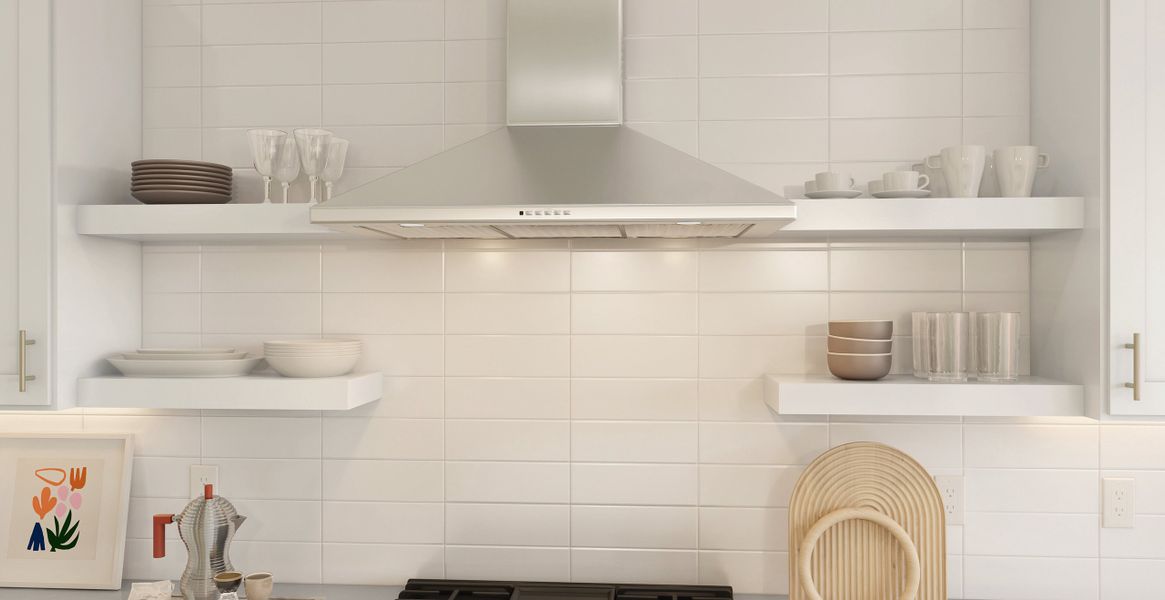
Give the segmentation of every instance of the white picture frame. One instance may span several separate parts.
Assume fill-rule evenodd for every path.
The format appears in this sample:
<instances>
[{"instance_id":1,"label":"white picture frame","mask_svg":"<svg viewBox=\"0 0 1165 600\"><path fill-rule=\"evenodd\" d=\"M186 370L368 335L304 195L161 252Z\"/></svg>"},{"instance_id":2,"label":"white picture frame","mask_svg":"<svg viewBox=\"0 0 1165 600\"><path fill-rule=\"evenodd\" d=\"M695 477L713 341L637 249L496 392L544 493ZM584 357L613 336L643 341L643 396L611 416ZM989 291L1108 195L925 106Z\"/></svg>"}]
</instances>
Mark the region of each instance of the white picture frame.
<instances>
[{"instance_id":1,"label":"white picture frame","mask_svg":"<svg viewBox=\"0 0 1165 600\"><path fill-rule=\"evenodd\" d=\"M0 587L80 589L121 589L132 469L133 441L131 434L63 434L19 433L0 435Z\"/></svg>"}]
</instances>

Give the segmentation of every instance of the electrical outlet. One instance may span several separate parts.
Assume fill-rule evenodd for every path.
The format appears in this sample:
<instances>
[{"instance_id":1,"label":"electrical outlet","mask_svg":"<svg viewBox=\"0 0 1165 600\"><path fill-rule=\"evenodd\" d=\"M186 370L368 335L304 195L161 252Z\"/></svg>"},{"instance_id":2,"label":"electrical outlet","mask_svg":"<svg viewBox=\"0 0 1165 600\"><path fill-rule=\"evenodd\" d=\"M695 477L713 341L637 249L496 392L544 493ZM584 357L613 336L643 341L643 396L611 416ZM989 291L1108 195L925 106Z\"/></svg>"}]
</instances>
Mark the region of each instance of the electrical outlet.
<instances>
[{"instance_id":1,"label":"electrical outlet","mask_svg":"<svg viewBox=\"0 0 1165 600\"><path fill-rule=\"evenodd\" d=\"M189 477L190 475L189 493L191 498L197 497L203 494L205 484L210 484L214 486L217 494L218 484L218 469L217 465L196 465L190 465Z\"/></svg>"},{"instance_id":2,"label":"electrical outlet","mask_svg":"<svg viewBox=\"0 0 1165 600\"><path fill-rule=\"evenodd\" d=\"M1134 528L1135 507L1134 503L1135 497L1135 480L1131 478L1106 478L1102 479L1103 487L1103 511L1102 528Z\"/></svg>"},{"instance_id":3,"label":"electrical outlet","mask_svg":"<svg viewBox=\"0 0 1165 600\"><path fill-rule=\"evenodd\" d=\"M964 481L962 476L948 475L937 475L935 480L941 496L947 525L962 525L964 520Z\"/></svg>"}]
</instances>

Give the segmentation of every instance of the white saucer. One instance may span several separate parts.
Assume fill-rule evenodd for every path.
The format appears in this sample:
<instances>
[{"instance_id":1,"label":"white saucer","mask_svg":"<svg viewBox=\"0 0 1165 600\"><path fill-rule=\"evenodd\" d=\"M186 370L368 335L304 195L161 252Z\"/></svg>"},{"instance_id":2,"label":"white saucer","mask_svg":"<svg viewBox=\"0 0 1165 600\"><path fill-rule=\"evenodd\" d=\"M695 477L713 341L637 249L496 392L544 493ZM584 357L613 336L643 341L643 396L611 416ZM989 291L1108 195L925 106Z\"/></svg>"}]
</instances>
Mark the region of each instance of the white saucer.
<instances>
[{"instance_id":1,"label":"white saucer","mask_svg":"<svg viewBox=\"0 0 1165 600\"><path fill-rule=\"evenodd\" d=\"M834 190L810 192L806 192L805 195L807 198L814 199L848 198L856 198L863 193L859 190Z\"/></svg>"},{"instance_id":2,"label":"white saucer","mask_svg":"<svg viewBox=\"0 0 1165 600\"><path fill-rule=\"evenodd\" d=\"M895 190L879 192L872 194L875 198L922 198L929 197L931 193L930 190L920 189L915 190Z\"/></svg>"}]
</instances>

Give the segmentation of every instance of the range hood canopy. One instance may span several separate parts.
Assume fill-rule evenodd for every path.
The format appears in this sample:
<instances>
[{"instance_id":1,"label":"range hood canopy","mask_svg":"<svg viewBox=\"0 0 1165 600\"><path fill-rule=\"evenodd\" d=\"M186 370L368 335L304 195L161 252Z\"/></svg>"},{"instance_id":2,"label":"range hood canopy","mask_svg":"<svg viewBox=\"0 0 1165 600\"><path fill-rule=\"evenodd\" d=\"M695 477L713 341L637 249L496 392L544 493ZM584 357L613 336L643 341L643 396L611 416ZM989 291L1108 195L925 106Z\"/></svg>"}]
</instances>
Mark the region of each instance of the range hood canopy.
<instances>
[{"instance_id":1,"label":"range hood canopy","mask_svg":"<svg viewBox=\"0 0 1165 600\"><path fill-rule=\"evenodd\" d=\"M312 222L339 228L355 228L399 238L483 238L766 237L795 218L795 205L780 196L622 125L622 36L620 0L509 0L507 51L507 126L348 192L312 209Z\"/></svg>"}]
</instances>

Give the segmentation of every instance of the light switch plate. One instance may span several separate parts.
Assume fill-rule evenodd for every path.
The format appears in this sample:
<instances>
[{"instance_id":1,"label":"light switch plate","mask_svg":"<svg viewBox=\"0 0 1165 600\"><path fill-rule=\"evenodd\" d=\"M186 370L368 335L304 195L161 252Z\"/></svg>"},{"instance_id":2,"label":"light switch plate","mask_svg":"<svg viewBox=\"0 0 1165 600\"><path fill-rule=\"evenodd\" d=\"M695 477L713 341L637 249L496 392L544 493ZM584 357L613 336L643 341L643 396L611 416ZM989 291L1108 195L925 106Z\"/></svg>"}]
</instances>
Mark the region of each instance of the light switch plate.
<instances>
[{"instance_id":1,"label":"light switch plate","mask_svg":"<svg viewBox=\"0 0 1165 600\"><path fill-rule=\"evenodd\" d=\"M962 525L964 521L964 481L962 476L952 475L936 475L935 480L941 495L947 525Z\"/></svg>"},{"instance_id":2,"label":"light switch plate","mask_svg":"<svg viewBox=\"0 0 1165 600\"><path fill-rule=\"evenodd\" d=\"M1103 509L1102 528L1134 528L1135 514L1135 478L1103 478L1102 483L1102 495Z\"/></svg>"},{"instance_id":3,"label":"light switch plate","mask_svg":"<svg viewBox=\"0 0 1165 600\"><path fill-rule=\"evenodd\" d=\"M189 495L192 499L202 494L204 489L204 485L209 484L215 486L215 493L218 494L218 469L217 465L197 465L190 465L190 474Z\"/></svg>"}]
</instances>

